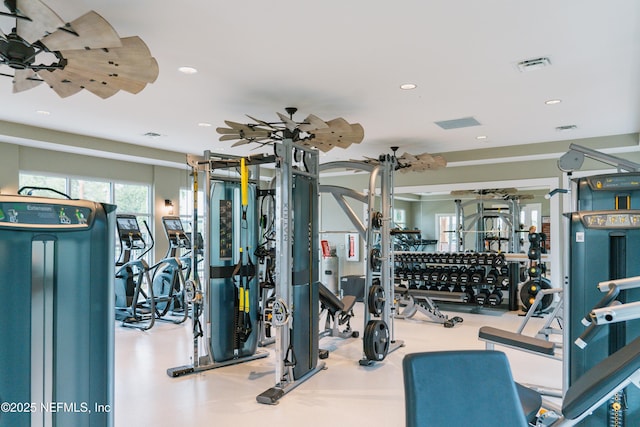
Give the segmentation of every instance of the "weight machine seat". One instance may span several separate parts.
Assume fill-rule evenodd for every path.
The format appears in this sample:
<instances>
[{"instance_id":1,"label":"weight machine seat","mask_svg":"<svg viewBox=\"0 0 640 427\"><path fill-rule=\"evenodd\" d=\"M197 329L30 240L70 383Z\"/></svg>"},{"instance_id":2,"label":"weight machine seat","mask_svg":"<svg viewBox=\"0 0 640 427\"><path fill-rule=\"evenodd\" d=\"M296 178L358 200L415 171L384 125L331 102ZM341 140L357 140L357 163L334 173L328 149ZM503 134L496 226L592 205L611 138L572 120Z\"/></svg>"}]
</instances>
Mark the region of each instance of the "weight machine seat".
<instances>
[{"instance_id":1,"label":"weight machine seat","mask_svg":"<svg viewBox=\"0 0 640 427\"><path fill-rule=\"evenodd\" d=\"M519 388L513 380L506 355L500 351L480 350L466 350L464 351L444 351L415 353L406 355L403 360L403 372L405 395L405 418L407 427L434 426L466 427L472 425L476 427L494 427L498 425L513 427L527 427L528 423L525 414L531 412L533 406L540 407L534 392L523 387ZM521 398L526 400L526 404L521 403Z\"/></svg>"},{"instance_id":2,"label":"weight machine seat","mask_svg":"<svg viewBox=\"0 0 640 427\"><path fill-rule=\"evenodd\" d=\"M528 336L509 331L487 326L483 326L479 330L478 338L482 340L531 351L547 355L553 356L555 349L555 343L542 339Z\"/></svg>"},{"instance_id":3,"label":"weight machine seat","mask_svg":"<svg viewBox=\"0 0 640 427\"><path fill-rule=\"evenodd\" d=\"M640 336L630 343L591 368L574 382L565 394L562 407L563 416L568 419L574 419L589 410L601 399L608 396L616 387L640 369Z\"/></svg>"},{"instance_id":4,"label":"weight machine seat","mask_svg":"<svg viewBox=\"0 0 640 427\"><path fill-rule=\"evenodd\" d=\"M344 312L349 312L353 307L356 301L356 296L351 295L347 295L341 300L332 292L325 286L321 283L319 283L319 297L321 302L329 311L333 316L337 311Z\"/></svg>"}]
</instances>

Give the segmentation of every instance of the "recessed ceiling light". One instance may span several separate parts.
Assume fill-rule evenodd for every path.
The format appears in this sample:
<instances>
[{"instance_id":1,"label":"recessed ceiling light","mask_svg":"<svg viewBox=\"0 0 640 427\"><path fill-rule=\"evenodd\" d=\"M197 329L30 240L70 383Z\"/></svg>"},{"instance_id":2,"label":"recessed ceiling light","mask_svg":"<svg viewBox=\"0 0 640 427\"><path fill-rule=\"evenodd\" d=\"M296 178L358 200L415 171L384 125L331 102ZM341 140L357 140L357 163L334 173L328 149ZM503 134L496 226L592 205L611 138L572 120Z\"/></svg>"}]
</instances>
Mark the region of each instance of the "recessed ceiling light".
<instances>
[{"instance_id":1,"label":"recessed ceiling light","mask_svg":"<svg viewBox=\"0 0 640 427\"><path fill-rule=\"evenodd\" d=\"M412 83L404 83L406 84L401 84L400 87L403 90L411 90L417 88L417 85Z\"/></svg>"},{"instance_id":2,"label":"recessed ceiling light","mask_svg":"<svg viewBox=\"0 0 640 427\"><path fill-rule=\"evenodd\" d=\"M488 137L484 135L483 135L476 136L476 139L479 140L486 140L487 138Z\"/></svg>"},{"instance_id":3,"label":"recessed ceiling light","mask_svg":"<svg viewBox=\"0 0 640 427\"><path fill-rule=\"evenodd\" d=\"M562 102L562 100L558 99L551 99L544 102L546 103L544 104L549 105L554 105L558 104Z\"/></svg>"},{"instance_id":4,"label":"recessed ceiling light","mask_svg":"<svg viewBox=\"0 0 640 427\"><path fill-rule=\"evenodd\" d=\"M576 130L578 126L574 125L565 125L561 126L555 127L556 131L560 131L562 132Z\"/></svg>"},{"instance_id":5,"label":"recessed ceiling light","mask_svg":"<svg viewBox=\"0 0 640 427\"><path fill-rule=\"evenodd\" d=\"M213 125L210 123L205 122L202 122L198 123L198 126L201 127L210 127Z\"/></svg>"},{"instance_id":6,"label":"recessed ceiling light","mask_svg":"<svg viewBox=\"0 0 640 427\"><path fill-rule=\"evenodd\" d=\"M198 72L196 68L191 67L187 66L183 66L178 68L179 71L185 74L194 74Z\"/></svg>"},{"instance_id":7,"label":"recessed ceiling light","mask_svg":"<svg viewBox=\"0 0 640 427\"><path fill-rule=\"evenodd\" d=\"M50 115L50 112L45 110L37 110L36 113L38 114L47 116Z\"/></svg>"}]
</instances>

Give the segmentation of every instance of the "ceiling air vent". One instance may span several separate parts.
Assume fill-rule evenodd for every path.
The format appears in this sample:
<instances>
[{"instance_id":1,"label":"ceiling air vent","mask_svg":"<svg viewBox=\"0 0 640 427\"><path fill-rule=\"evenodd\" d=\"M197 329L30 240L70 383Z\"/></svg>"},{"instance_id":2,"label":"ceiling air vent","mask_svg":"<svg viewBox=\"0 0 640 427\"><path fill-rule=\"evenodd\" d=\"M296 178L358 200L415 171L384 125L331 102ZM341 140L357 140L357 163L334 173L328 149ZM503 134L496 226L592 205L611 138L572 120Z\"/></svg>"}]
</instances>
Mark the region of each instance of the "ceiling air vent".
<instances>
[{"instance_id":1,"label":"ceiling air vent","mask_svg":"<svg viewBox=\"0 0 640 427\"><path fill-rule=\"evenodd\" d=\"M518 68L521 72L537 70L551 65L550 59L546 57L542 57L538 58L530 59L518 62L517 65Z\"/></svg>"},{"instance_id":2,"label":"ceiling air vent","mask_svg":"<svg viewBox=\"0 0 640 427\"><path fill-rule=\"evenodd\" d=\"M561 132L570 131L577 129L577 126L575 125L562 125L564 126L559 126L555 128L556 130Z\"/></svg>"},{"instance_id":3,"label":"ceiling air vent","mask_svg":"<svg viewBox=\"0 0 640 427\"><path fill-rule=\"evenodd\" d=\"M456 129L474 126L478 126L481 124L473 117L467 117L463 118L456 119L436 122L434 123L443 129L447 130L452 129Z\"/></svg>"}]
</instances>

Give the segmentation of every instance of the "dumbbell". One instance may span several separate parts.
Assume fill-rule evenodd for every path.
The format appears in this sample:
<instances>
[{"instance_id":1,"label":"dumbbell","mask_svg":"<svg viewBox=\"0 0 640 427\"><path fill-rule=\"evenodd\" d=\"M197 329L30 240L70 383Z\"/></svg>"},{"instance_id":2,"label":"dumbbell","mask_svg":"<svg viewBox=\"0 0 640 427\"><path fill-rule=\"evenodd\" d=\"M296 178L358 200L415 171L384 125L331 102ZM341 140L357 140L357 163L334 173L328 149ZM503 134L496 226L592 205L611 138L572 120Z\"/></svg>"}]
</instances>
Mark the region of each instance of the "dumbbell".
<instances>
[{"instance_id":1,"label":"dumbbell","mask_svg":"<svg viewBox=\"0 0 640 427\"><path fill-rule=\"evenodd\" d=\"M489 289L483 288L478 291L478 292L475 297L476 298L476 302L477 304L482 306L487 304L490 293Z\"/></svg>"},{"instance_id":2,"label":"dumbbell","mask_svg":"<svg viewBox=\"0 0 640 427\"><path fill-rule=\"evenodd\" d=\"M496 254L493 260L493 266L497 267L501 267L506 265L506 259L504 254L502 253L498 253L500 254Z\"/></svg>"},{"instance_id":3,"label":"dumbbell","mask_svg":"<svg viewBox=\"0 0 640 427\"><path fill-rule=\"evenodd\" d=\"M489 285L496 285L498 282L499 273L497 269L497 268L494 267L490 269L485 278L485 282Z\"/></svg>"},{"instance_id":4,"label":"dumbbell","mask_svg":"<svg viewBox=\"0 0 640 427\"><path fill-rule=\"evenodd\" d=\"M477 267L471 275L470 278L470 282L474 284L479 284L484 283L484 268L480 267Z\"/></svg>"},{"instance_id":5,"label":"dumbbell","mask_svg":"<svg viewBox=\"0 0 640 427\"><path fill-rule=\"evenodd\" d=\"M489 296L487 301L490 306L499 306L502 302L503 298L503 294L501 290L500 289L496 287Z\"/></svg>"},{"instance_id":6,"label":"dumbbell","mask_svg":"<svg viewBox=\"0 0 640 427\"><path fill-rule=\"evenodd\" d=\"M470 273L468 269L465 269L463 272L462 269L459 273L458 278L458 283L462 285L468 284L470 280Z\"/></svg>"},{"instance_id":7,"label":"dumbbell","mask_svg":"<svg viewBox=\"0 0 640 427\"><path fill-rule=\"evenodd\" d=\"M456 269L451 271L449 275L448 282L448 283L452 285L456 285L458 282L459 276L459 272L457 268Z\"/></svg>"},{"instance_id":8,"label":"dumbbell","mask_svg":"<svg viewBox=\"0 0 640 427\"><path fill-rule=\"evenodd\" d=\"M475 300L475 294L473 288L469 286L465 286L463 292L466 294L463 298L463 302L466 303L473 303Z\"/></svg>"},{"instance_id":9,"label":"dumbbell","mask_svg":"<svg viewBox=\"0 0 640 427\"><path fill-rule=\"evenodd\" d=\"M500 286L504 289L508 288L509 284L509 271L508 267L504 266L499 268L499 275L498 282Z\"/></svg>"},{"instance_id":10,"label":"dumbbell","mask_svg":"<svg viewBox=\"0 0 640 427\"><path fill-rule=\"evenodd\" d=\"M486 259L485 264L487 265L494 266L494 263L496 255L495 253L490 253L486 255Z\"/></svg>"}]
</instances>

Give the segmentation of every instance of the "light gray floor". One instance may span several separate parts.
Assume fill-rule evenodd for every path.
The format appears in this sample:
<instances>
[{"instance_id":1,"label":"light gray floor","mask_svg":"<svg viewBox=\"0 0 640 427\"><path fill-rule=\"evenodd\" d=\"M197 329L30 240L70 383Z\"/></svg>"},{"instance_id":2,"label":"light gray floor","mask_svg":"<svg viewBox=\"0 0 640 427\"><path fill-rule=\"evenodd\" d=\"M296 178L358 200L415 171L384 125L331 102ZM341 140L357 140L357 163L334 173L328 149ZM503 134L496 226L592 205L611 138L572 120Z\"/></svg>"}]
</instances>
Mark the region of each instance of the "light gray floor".
<instances>
[{"instance_id":1,"label":"light gray floor","mask_svg":"<svg viewBox=\"0 0 640 427\"><path fill-rule=\"evenodd\" d=\"M116 366L114 414L116 427L143 426L171 427L176 426L249 426L321 426L340 425L355 426L370 425L390 427L404 425L404 401L401 363L404 355L413 352L458 349L483 349L485 344L477 339L478 328L487 325L515 331L522 319L514 312L487 310L482 314L463 313L443 310L447 315L463 317L464 322L450 329L428 321L419 313L412 319L394 321L396 339L404 340L405 346L387 355L385 360L370 367L359 366L357 362L362 357L362 340L356 339L322 338L319 347L331 350L330 357L325 360L327 367L281 399L280 404L272 406L257 403L255 397L275 384L273 345L265 349L270 353L267 358L177 378L170 378L165 371L169 368L191 363L192 340L190 319L183 326L160 322L146 332L116 326ZM508 354L515 380L560 389L562 370L560 361L497 347ZM363 332L362 303L357 303L352 328ZM542 325L544 319L533 319L531 333ZM473 395L469 401L461 404L473 404Z\"/></svg>"}]
</instances>

